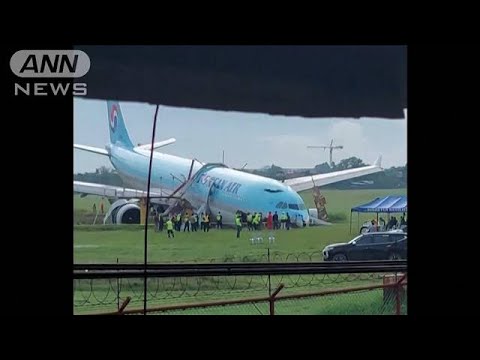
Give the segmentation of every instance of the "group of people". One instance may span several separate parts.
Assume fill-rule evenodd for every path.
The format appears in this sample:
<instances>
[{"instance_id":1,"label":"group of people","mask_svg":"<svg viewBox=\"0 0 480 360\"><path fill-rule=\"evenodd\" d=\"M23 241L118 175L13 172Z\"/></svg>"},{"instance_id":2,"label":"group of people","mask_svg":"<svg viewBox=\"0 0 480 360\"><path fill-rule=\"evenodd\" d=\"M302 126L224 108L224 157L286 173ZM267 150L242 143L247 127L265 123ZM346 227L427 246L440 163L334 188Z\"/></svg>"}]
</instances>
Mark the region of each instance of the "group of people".
<instances>
[{"instance_id":1,"label":"group of people","mask_svg":"<svg viewBox=\"0 0 480 360\"><path fill-rule=\"evenodd\" d=\"M284 229L289 230L291 226L291 220L290 216L288 212L284 212L279 216L276 210L273 214L270 211L267 216L264 218L262 213L257 213L257 212L253 214L247 213L245 221L242 221L247 223L248 230L260 230L264 222L266 227L269 230L276 230L281 228Z\"/></svg>"},{"instance_id":2,"label":"group of people","mask_svg":"<svg viewBox=\"0 0 480 360\"><path fill-rule=\"evenodd\" d=\"M382 227L384 227L386 231L398 229L405 230L407 227L407 222L405 217L405 213L402 213L404 214L400 217L400 221L397 220L395 216L392 216L389 220L387 224L385 226L385 220L382 218L379 219L379 222L382 223ZM372 219L370 223L369 230L367 231L372 232L379 231L380 227L375 219Z\"/></svg>"},{"instance_id":3,"label":"group of people","mask_svg":"<svg viewBox=\"0 0 480 360\"><path fill-rule=\"evenodd\" d=\"M184 212L183 215L180 213L169 216L165 216L158 212L155 212L154 216L155 222L155 231L162 231L166 226L168 237L174 236L173 230L182 231L182 224L183 226L183 232L189 231L197 232L200 224L200 231L209 232L210 228L210 214L202 212L200 216L196 213ZM222 228L222 217L220 213L217 216L217 220L216 224L217 228Z\"/></svg>"},{"instance_id":4,"label":"group of people","mask_svg":"<svg viewBox=\"0 0 480 360\"><path fill-rule=\"evenodd\" d=\"M155 231L162 231L166 228L168 237L174 237L174 230L180 232L183 227L183 232L196 232L200 226L200 231L209 232L211 221L211 214L202 212L200 216L196 213L187 211L166 216L159 212L153 210L155 225ZM249 231L257 231L262 229L264 222L266 228L269 230L284 229L289 230L291 226L290 216L288 212L284 212L279 216L276 211L272 214L270 211L264 219L261 212L247 213L237 211L235 217L235 226L237 230L237 238L240 237L240 233L244 224L246 224ZM223 217L220 211L215 217L215 226L218 230L223 228Z\"/></svg>"}]
</instances>

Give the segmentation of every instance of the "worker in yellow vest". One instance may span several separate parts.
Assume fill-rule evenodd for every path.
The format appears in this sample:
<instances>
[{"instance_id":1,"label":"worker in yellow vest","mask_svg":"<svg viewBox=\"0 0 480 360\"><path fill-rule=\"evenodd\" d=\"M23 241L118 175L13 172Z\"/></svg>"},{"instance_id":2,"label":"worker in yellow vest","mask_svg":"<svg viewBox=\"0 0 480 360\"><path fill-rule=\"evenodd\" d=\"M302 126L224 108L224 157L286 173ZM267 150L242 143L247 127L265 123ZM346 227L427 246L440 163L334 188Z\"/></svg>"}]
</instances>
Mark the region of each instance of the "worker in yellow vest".
<instances>
[{"instance_id":1,"label":"worker in yellow vest","mask_svg":"<svg viewBox=\"0 0 480 360\"><path fill-rule=\"evenodd\" d=\"M204 213L202 211L201 216L201 226L200 230L203 231L204 231L205 227L205 223L206 217Z\"/></svg>"},{"instance_id":2,"label":"worker in yellow vest","mask_svg":"<svg viewBox=\"0 0 480 360\"><path fill-rule=\"evenodd\" d=\"M169 239L171 234L174 239L173 224L173 222L171 218L170 217L166 223L167 227L167 233Z\"/></svg>"},{"instance_id":3,"label":"worker in yellow vest","mask_svg":"<svg viewBox=\"0 0 480 360\"><path fill-rule=\"evenodd\" d=\"M252 214L248 212L247 215L247 227L249 231L252 230L252 222L253 218Z\"/></svg>"},{"instance_id":4,"label":"worker in yellow vest","mask_svg":"<svg viewBox=\"0 0 480 360\"><path fill-rule=\"evenodd\" d=\"M285 212L282 212L281 219L281 227L282 229L286 229L287 214L286 216Z\"/></svg>"},{"instance_id":5,"label":"worker in yellow vest","mask_svg":"<svg viewBox=\"0 0 480 360\"><path fill-rule=\"evenodd\" d=\"M240 237L240 233L242 229L242 226L241 217L238 213L235 219L235 223L237 228L237 236L235 237L239 238Z\"/></svg>"},{"instance_id":6,"label":"worker in yellow vest","mask_svg":"<svg viewBox=\"0 0 480 360\"><path fill-rule=\"evenodd\" d=\"M184 218L184 227L183 231L185 232L187 229L189 233L190 231L190 218L188 213L185 213Z\"/></svg>"},{"instance_id":7,"label":"worker in yellow vest","mask_svg":"<svg viewBox=\"0 0 480 360\"><path fill-rule=\"evenodd\" d=\"M255 230L259 230L260 228L260 224L261 220L260 213L257 213L256 211L254 218L254 228Z\"/></svg>"}]
</instances>

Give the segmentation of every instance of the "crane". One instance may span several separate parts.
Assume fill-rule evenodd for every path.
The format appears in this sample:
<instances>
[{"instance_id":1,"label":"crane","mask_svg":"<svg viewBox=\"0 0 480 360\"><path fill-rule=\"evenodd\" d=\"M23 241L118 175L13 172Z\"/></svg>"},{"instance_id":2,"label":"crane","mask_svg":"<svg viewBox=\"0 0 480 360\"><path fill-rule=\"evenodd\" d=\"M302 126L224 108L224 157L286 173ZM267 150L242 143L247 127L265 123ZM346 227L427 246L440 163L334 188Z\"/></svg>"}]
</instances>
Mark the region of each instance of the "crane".
<instances>
[{"instance_id":1,"label":"crane","mask_svg":"<svg viewBox=\"0 0 480 360\"><path fill-rule=\"evenodd\" d=\"M307 146L307 148L317 148L330 149L330 166L333 167L333 165L332 154L334 149L343 149L343 146L341 145L333 146L333 138L329 146Z\"/></svg>"}]
</instances>

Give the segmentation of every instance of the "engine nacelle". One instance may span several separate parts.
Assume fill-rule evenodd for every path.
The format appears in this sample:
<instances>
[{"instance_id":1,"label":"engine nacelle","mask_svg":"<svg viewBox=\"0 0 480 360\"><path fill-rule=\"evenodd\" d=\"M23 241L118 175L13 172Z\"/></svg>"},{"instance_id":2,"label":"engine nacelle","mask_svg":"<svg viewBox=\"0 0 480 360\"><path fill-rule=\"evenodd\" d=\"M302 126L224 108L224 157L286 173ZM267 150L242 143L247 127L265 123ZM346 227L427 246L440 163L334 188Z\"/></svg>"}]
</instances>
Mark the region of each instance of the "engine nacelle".
<instances>
[{"instance_id":1,"label":"engine nacelle","mask_svg":"<svg viewBox=\"0 0 480 360\"><path fill-rule=\"evenodd\" d=\"M119 224L140 224L140 208L138 205L134 204L127 204L125 205L120 207L116 213L115 217L116 219L116 223Z\"/></svg>"},{"instance_id":2,"label":"engine nacelle","mask_svg":"<svg viewBox=\"0 0 480 360\"><path fill-rule=\"evenodd\" d=\"M140 208L137 204L132 201L127 201L123 199L114 202L111 206L108 212L105 217L104 222L106 224L107 220L113 224L140 224Z\"/></svg>"}]
</instances>

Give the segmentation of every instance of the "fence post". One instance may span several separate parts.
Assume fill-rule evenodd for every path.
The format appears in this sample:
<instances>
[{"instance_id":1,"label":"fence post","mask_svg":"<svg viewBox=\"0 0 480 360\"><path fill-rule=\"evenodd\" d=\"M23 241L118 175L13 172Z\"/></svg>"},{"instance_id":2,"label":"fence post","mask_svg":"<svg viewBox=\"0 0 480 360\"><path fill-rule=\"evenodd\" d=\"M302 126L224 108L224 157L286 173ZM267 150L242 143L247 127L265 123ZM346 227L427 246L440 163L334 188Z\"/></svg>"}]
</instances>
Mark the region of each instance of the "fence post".
<instances>
[{"instance_id":1,"label":"fence post","mask_svg":"<svg viewBox=\"0 0 480 360\"><path fill-rule=\"evenodd\" d=\"M284 288L284 284L280 284L276 290L275 291L275 292L270 295L269 300L270 315L272 316L275 315L275 308L274 303L275 305L276 295Z\"/></svg>"},{"instance_id":2,"label":"fence post","mask_svg":"<svg viewBox=\"0 0 480 360\"><path fill-rule=\"evenodd\" d=\"M272 294L271 289L271 274L268 274L268 281L269 293L270 298ZM270 250L268 247L267 249L268 263L270 263Z\"/></svg>"},{"instance_id":3,"label":"fence post","mask_svg":"<svg viewBox=\"0 0 480 360\"><path fill-rule=\"evenodd\" d=\"M117 276L117 309L119 312L120 308L120 290L119 283L119 279ZM119 259L117 257L117 264L119 263Z\"/></svg>"},{"instance_id":4,"label":"fence post","mask_svg":"<svg viewBox=\"0 0 480 360\"><path fill-rule=\"evenodd\" d=\"M126 307L129 303L131 301L131 297L127 297L125 301L123 302L121 307L118 309L118 313L116 314L120 315L123 315L123 311L124 311Z\"/></svg>"},{"instance_id":5,"label":"fence post","mask_svg":"<svg viewBox=\"0 0 480 360\"><path fill-rule=\"evenodd\" d=\"M403 286L402 283L406 277L406 274L404 274L396 283L395 290L396 288L396 315L401 315L401 291L403 290Z\"/></svg>"}]
</instances>

